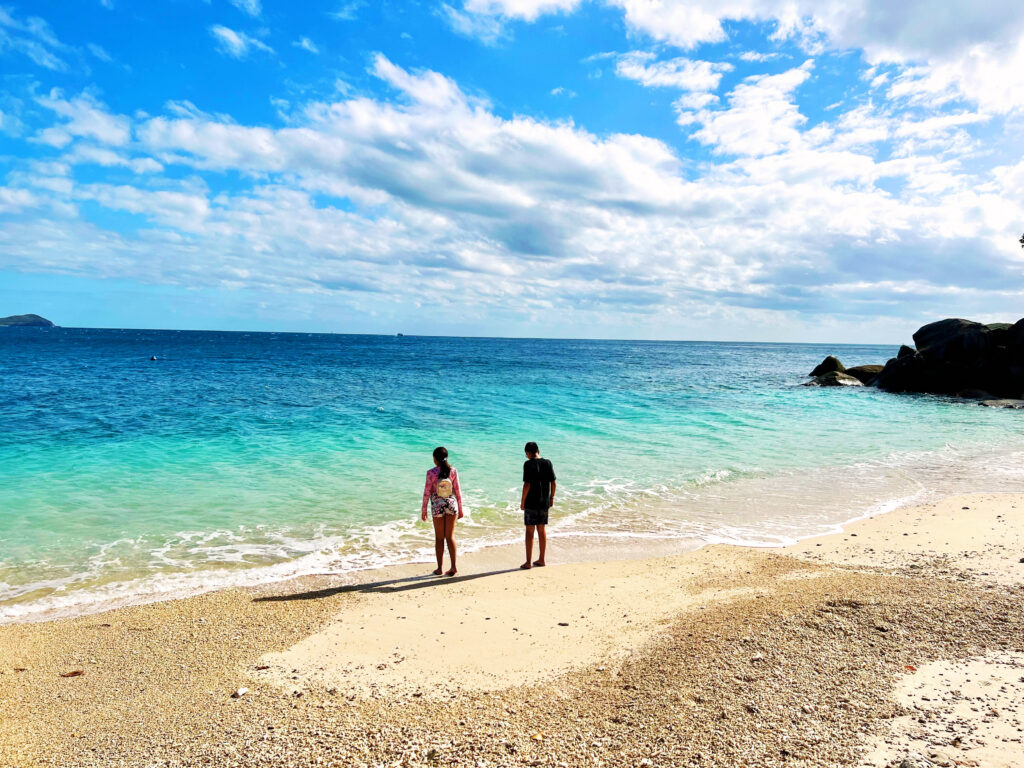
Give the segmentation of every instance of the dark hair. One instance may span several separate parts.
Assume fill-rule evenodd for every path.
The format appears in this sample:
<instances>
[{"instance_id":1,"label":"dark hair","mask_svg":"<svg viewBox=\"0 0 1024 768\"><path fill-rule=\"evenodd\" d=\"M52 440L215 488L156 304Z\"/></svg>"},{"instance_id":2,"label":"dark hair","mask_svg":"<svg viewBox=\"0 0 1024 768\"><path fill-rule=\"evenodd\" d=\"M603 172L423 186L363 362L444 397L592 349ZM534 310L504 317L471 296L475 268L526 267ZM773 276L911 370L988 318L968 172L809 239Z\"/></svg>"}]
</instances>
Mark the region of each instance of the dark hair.
<instances>
[{"instance_id":1,"label":"dark hair","mask_svg":"<svg viewBox=\"0 0 1024 768\"><path fill-rule=\"evenodd\" d=\"M451 467L447 460L448 456L447 448L440 446L435 448L432 455L437 462L440 470L439 475L439 479L445 479L449 477L451 472Z\"/></svg>"},{"instance_id":2,"label":"dark hair","mask_svg":"<svg viewBox=\"0 0 1024 768\"><path fill-rule=\"evenodd\" d=\"M532 455L540 453L539 448L536 442L531 441L526 443L525 448L525 452Z\"/></svg>"}]
</instances>

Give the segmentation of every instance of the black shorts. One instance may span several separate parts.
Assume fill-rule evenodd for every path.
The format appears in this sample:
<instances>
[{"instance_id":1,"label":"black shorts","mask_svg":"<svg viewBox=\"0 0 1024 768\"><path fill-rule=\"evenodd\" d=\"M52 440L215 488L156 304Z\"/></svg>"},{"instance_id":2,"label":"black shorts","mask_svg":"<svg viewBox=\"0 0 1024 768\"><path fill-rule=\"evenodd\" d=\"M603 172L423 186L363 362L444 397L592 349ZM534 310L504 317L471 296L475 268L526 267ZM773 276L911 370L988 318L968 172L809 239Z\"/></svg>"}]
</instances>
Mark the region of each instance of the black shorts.
<instances>
[{"instance_id":1,"label":"black shorts","mask_svg":"<svg viewBox=\"0 0 1024 768\"><path fill-rule=\"evenodd\" d=\"M549 510L547 509L540 510L536 509L526 509L524 512L524 526L548 525Z\"/></svg>"}]
</instances>

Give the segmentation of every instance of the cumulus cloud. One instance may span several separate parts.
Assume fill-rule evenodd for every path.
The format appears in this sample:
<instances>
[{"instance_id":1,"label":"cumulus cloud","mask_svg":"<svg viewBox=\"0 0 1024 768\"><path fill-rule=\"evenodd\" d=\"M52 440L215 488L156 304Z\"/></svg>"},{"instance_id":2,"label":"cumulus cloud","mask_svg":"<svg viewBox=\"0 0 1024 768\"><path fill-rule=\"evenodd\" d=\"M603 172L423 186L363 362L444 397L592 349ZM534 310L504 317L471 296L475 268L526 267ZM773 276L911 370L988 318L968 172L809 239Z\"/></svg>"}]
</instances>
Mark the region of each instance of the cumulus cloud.
<instances>
[{"instance_id":1,"label":"cumulus cloud","mask_svg":"<svg viewBox=\"0 0 1024 768\"><path fill-rule=\"evenodd\" d=\"M93 139L103 144L119 146L127 144L131 136L131 125L128 117L110 114L96 98L86 93L67 100L60 91L55 88L48 96L37 99L39 104L55 113L62 121L40 132L36 137L38 141L57 147L64 147L77 137Z\"/></svg>"},{"instance_id":2,"label":"cumulus cloud","mask_svg":"<svg viewBox=\"0 0 1024 768\"><path fill-rule=\"evenodd\" d=\"M241 32L236 31L222 25L212 25L209 30L216 41L218 49L223 53L233 58L240 59L244 58L254 49L270 53L274 52L272 48L258 39Z\"/></svg>"},{"instance_id":3,"label":"cumulus cloud","mask_svg":"<svg viewBox=\"0 0 1024 768\"><path fill-rule=\"evenodd\" d=\"M580 0L464 0L461 9L446 3L441 4L441 16L446 19L453 30L461 34L479 39L486 43L493 43L507 36L506 23L511 20L532 22L541 16L547 14L572 11L580 4Z\"/></svg>"},{"instance_id":4,"label":"cumulus cloud","mask_svg":"<svg viewBox=\"0 0 1024 768\"><path fill-rule=\"evenodd\" d=\"M571 11L579 5L580 0L466 0L463 7L467 13L485 15L497 16L528 21L535 21L540 15L561 12Z\"/></svg>"},{"instance_id":5,"label":"cumulus cloud","mask_svg":"<svg viewBox=\"0 0 1024 768\"><path fill-rule=\"evenodd\" d=\"M467 37L475 38L487 44L493 44L506 35L505 25L501 17L484 13L472 13L460 10L446 3L442 3L439 9L439 15L447 21L452 30Z\"/></svg>"},{"instance_id":6,"label":"cumulus cloud","mask_svg":"<svg viewBox=\"0 0 1024 768\"><path fill-rule=\"evenodd\" d=\"M813 63L746 78L724 94L721 107L694 110L688 128L721 159L703 166L685 162L664 142L637 134L595 135L572 123L498 116L485 100L468 96L454 79L430 70L410 71L380 53L370 61L370 73L393 90L388 98L353 95L294 107L281 127L245 125L185 103L169 104L163 115L127 117L111 112L95 96L52 93L42 101L55 120L36 137L54 146L60 160L18 168L0 188L0 208L25 213L0 228L0 268L31 263L34 269L193 286L235 287L341 296L352 306L429 301L462 314L547 310L597 321L607 310L619 317L656 315L678 325L697 316L769 317L771 312L850 315L926 311L952 293L990 307L1010 305L1024 286L1017 249L1003 247L1024 217L1021 165L1003 165L990 172L963 167L958 135L982 118L970 111L912 117L869 102L840 113L828 122L809 127L797 104L800 88L813 73ZM132 215L140 222L137 231L113 233L90 223L78 209L85 203ZM638 66L659 84L655 58L640 57ZM719 86L714 72L697 69L696 83ZM130 182L113 175L119 168L149 174ZM217 180L227 174L248 181L225 189ZM680 63L664 75L676 89ZM88 163L95 171L81 177L74 169Z\"/></svg>"},{"instance_id":7,"label":"cumulus cloud","mask_svg":"<svg viewBox=\"0 0 1024 768\"><path fill-rule=\"evenodd\" d=\"M733 70L732 64L720 62L696 61L681 57L657 62L655 53L644 51L634 51L618 57L616 64L616 73L622 77L635 80L648 87L671 87L686 91L713 91L717 89L723 73Z\"/></svg>"},{"instance_id":8,"label":"cumulus cloud","mask_svg":"<svg viewBox=\"0 0 1024 768\"><path fill-rule=\"evenodd\" d=\"M686 50L727 40L727 23L742 21L775 25L775 39L795 39L814 55L825 50L860 50L870 63L888 62L913 69L902 85L905 92L917 91L921 98L966 98L991 111L1024 110L1024 5L1016 0L1001 0L980 4L970 0L950 0L939 7L927 0L796 0L603 0L606 5L619 9L629 30L653 40ZM492 37L504 18L533 21L545 14L573 11L582 0L466 0L449 14L468 35L477 32ZM761 60L762 53L754 52L746 60Z\"/></svg>"},{"instance_id":9,"label":"cumulus cloud","mask_svg":"<svg viewBox=\"0 0 1024 768\"><path fill-rule=\"evenodd\" d=\"M795 148L804 140L800 128L806 121L794 99L794 91L809 78L813 63L810 59L799 67L774 75L760 75L749 77L728 95L728 109L691 112L682 110L679 115L680 125L700 125L692 136L705 144L712 146L716 152L740 155L764 155Z\"/></svg>"}]
</instances>

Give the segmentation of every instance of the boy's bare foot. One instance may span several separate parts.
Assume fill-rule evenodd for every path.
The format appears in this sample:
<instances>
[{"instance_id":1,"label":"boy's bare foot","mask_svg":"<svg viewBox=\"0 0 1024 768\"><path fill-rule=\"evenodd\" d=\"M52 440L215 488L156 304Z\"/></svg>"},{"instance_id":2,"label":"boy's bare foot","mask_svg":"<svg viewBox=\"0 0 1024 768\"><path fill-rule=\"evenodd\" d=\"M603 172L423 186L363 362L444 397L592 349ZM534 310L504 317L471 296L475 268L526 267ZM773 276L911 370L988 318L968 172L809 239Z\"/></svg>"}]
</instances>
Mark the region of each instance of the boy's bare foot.
<instances>
[{"instance_id":1,"label":"boy's bare foot","mask_svg":"<svg viewBox=\"0 0 1024 768\"><path fill-rule=\"evenodd\" d=\"M531 563L529 562L524 562L520 567L520 569L525 570L531 569L532 567Z\"/></svg>"},{"instance_id":2,"label":"boy's bare foot","mask_svg":"<svg viewBox=\"0 0 1024 768\"><path fill-rule=\"evenodd\" d=\"M432 574L436 576L441 576L442 574L442 570L440 567L433 571L432 570Z\"/></svg>"},{"instance_id":3,"label":"boy's bare foot","mask_svg":"<svg viewBox=\"0 0 1024 768\"><path fill-rule=\"evenodd\" d=\"M540 560L536 560L538 561L534 561L533 566L538 567L544 567L545 563Z\"/></svg>"},{"instance_id":4,"label":"boy's bare foot","mask_svg":"<svg viewBox=\"0 0 1024 768\"><path fill-rule=\"evenodd\" d=\"M451 577L457 575L457 570L453 568L452 568L445 573L446 576Z\"/></svg>"}]
</instances>

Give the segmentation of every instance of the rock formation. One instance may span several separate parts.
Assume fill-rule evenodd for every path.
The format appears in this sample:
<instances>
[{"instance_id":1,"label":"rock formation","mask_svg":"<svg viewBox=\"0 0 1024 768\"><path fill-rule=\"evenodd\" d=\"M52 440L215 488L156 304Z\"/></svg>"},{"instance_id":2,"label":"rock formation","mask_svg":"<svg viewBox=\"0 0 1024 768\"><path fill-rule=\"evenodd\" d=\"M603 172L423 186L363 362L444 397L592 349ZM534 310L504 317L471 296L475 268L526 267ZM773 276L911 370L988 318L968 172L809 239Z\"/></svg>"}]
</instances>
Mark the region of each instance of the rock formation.
<instances>
[{"instance_id":1,"label":"rock formation","mask_svg":"<svg viewBox=\"0 0 1024 768\"><path fill-rule=\"evenodd\" d=\"M860 379L846 373L839 371L830 371L821 375L815 377L810 381L806 382L803 386L831 387L840 386L864 386Z\"/></svg>"},{"instance_id":2,"label":"rock formation","mask_svg":"<svg viewBox=\"0 0 1024 768\"><path fill-rule=\"evenodd\" d=\"M977 390L994 395L996 399L1020 398L1024 392L1024 318L1013 325L1006 323L983 324L961 319L946 319L924 326L914 334L915 354L890 359L874 383L881 389L896 392L919 392L954 395L967 390Z\"/></svg>"},{"instance_id":3,"label":"rock formation","mask_svg":"<svg viewBox=\"0 0 1024 768\"><path fill-rule=\"evenodd\" d=\"M837 371L844 372L845 368L838 358L830 355L824 359L821 363L812 370L809 375L815 377L828 373Z\"/></svg>"},{"instance_id":4,"label":"rock formation","mask_svg":"<svg viewBox=\"0 0 1024 768\"><path fill-rule=\"evenodd\" d=\"M1005 323L986 324L955 318L942 320L923 326L913 336L915 347L901 346L897 355L884 365L864 365L847 369L835 356L829 356L810 373L816 378L808 385L825 386L850 385L846 379L892 392L912 392L950 395L979 400L986 406L1017 408L1024 397L1024 318L1013 324ZM829 381L821 381L828 374Z\"/></svg>"},{"instance_id":5,"label":"rock formation","mask_svg":"<svg viewBox=\"0 0 1024 768\"><path fill-rule=\"evenodd\" d=\"M862 365L845 369L845 373L856 378L862 383L866 385L870 385L882 370L885 367L881 365Z\"/></svg>"}]
</instances>

